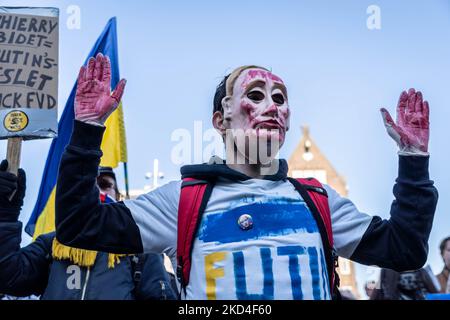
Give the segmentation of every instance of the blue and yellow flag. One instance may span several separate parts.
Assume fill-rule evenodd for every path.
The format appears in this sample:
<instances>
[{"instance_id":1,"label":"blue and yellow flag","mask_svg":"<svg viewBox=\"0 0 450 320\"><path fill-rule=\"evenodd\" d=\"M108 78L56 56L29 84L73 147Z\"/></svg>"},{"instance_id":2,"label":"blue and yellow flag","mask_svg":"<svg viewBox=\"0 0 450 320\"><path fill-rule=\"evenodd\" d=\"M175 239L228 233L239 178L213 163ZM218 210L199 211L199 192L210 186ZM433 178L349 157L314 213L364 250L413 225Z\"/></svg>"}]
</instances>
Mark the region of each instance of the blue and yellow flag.
<instances>
[{"instance_id":1,"label":"blue and yellow flag","mask_svg":"<svg viewBox=\"0 0 450 320\"><path fill-rule=\"evenodd\" d=\"M33 211L25 229L28 234L32 235L34 239L41 234L50 232L55 230L55 199L57 176L60 161L64 150L70 139L73 127L74 115L74 102L76 91L76 83L75 83L58 124L58 137L53 140L48 155L43 175L37 200ZM117 167L119 162L126 163L127 159L125 132L122 107L121 104L118 109L110 116L106 123L106 129L101 147L104 154L101 161L101 165L113 167ZM116 26L116 18L111 18L90 52L85 62L85 65L90 57L95 56L99 53L109 56L111 63L111 87L115 88L120 79L118 63L117 35Z\"/></svg>"}]
</instances>

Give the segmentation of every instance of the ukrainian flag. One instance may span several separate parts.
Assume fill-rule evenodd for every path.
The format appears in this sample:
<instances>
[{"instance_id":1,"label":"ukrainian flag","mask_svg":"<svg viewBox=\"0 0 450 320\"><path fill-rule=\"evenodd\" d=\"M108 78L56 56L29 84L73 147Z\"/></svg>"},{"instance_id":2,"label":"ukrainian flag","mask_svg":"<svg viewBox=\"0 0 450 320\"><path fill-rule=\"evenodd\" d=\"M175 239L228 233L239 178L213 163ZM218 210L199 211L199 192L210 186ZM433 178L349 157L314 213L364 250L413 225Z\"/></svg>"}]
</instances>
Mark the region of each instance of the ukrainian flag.
<instances>
[{"instance_id":1,"label":"ukrainian flag","mask_svg":"<svg viewBox=\"0 0 450 320\"><path fill-rule=\"evenodd\" d=\"M47 233L55 230L55 198L57 177L59 165L63 152L70 139L73 128L74 114L74 102L76 90L76 83L75 83L58 124L58 137L53 140L48 155L43 175L37 200L33 211L25 229L28 234L32 235L34 239L43 233ZM119 162L127 162L126 142L122 106L121 104L115 112L110 116L105 124L107 128L106 129L101 147L104 154L101 160L101 166L117 167ZM110 19L89 54L85 62L85 65L90 57L95 56L99 53L109 56L111 63L111 87L115 88L120 79L118 61L116 17Z\"/></svg>"}]
</instances>

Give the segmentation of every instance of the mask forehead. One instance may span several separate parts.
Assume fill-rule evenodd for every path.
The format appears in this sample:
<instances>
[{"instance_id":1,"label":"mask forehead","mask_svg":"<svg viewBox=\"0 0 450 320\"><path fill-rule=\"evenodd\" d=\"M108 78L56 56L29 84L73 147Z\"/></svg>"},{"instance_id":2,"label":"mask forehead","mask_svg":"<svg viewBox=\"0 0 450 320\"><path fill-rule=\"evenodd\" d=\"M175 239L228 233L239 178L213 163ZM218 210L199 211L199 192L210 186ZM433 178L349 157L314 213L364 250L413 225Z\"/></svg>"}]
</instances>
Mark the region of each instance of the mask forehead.
<instances>
[{"instance_id":1,"label":"mask forehead","mask_svg":"<svg viewBox=\"0 0 450 320\"><path fill-rule=\"evenodd\" d=\"M285 90L285 86L283 80L269 71L263 69L251 68L252 69L247 69L243 71L236 80L233 90L234 93L241 92L245 92L248 87L253 83L258 81L262 81L271 86L275 85L279 86Z\"/></svg>"},{"instance_id":2,"label":"mask forehead","mask_svg":"<svg viewBox=\"0 0 450 320\"><path fill-rule=\"evenodd\" d=\"M287 98L286 88L281 78L264 69L254 67L242 70L236 78L237 71L230 76L231 83L227 84L227 96L222 100L224 109L224 117L226 121L226 126L238 147L247 157L248 148L242 146L251 141L266 144L270 141L270 147L273 151L277 150L284 142L286 130L289 130L289 117L290 113ZM279 97L278 89L284 97ZM247 135L251 140L246 139ZM232 85L231 90L228 86Z\"/></svg>"}]
</instances>

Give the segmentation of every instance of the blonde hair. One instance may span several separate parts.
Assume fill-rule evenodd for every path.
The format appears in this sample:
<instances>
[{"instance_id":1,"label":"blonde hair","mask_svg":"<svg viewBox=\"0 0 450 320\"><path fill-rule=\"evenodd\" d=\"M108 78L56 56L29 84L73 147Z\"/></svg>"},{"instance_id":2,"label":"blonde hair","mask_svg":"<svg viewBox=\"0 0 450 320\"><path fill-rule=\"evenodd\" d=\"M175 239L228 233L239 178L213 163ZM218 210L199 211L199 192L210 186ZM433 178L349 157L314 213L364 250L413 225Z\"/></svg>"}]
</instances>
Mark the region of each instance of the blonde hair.
<instances>
[{"instance_id":1,"label":"blonde hair","mask_svg":"<svg viewBox=\"0 0 450 320\"><path fill-rule=\"evenodd\" d=\"M256 68L254 69L260 69L264 70L269 71L268 69L255 65L244 65L246 66L241 66L233 70L231 73L224 77L217 87L213 100L213 114L216 112L221 112L223 115L222 99L233 94L233 88L236 80L244 70Z\"/></svg>"},{"instance_id":2,"label":"blonde hair","mask_svg":"<svg viewBox=\"0 0 450 320\"><path fill-rule=\"evenodd\" d=\"M233 93L233 88L236 81L242 72L248 69L260 69L268 71L271 71L263 67L255 65L245 65L237 68L232 71L229 75L226 81L226 95L232 95Z\"/></svg>"}]
</instances>

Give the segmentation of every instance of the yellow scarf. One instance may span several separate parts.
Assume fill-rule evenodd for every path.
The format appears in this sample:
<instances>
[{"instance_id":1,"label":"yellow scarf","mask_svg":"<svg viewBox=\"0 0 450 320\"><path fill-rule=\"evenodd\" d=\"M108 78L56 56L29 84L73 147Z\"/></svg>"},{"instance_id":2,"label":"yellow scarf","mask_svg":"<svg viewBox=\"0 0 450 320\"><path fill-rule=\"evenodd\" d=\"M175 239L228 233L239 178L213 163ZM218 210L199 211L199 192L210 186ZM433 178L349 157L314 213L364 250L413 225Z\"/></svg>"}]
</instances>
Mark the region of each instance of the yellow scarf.
<instances>
[{"instance_id":1,"label":"yellow scarf","mask_svg":"<svg viewBox=\"0 0 450 320\"><path fill-rule=\"evenodd\" d=\"M75 248L69 247L60 243L55 237L53 241L52 248L52 255L54 259L63 260L68 259L75 264L81 267L90 267L94 265L97 255L97 251ZM114 268L116 263L120 263L120 257L126 256L126 254L117 254L109 253L108 260L108 268Z\"/></svg>"}]
</instances>

